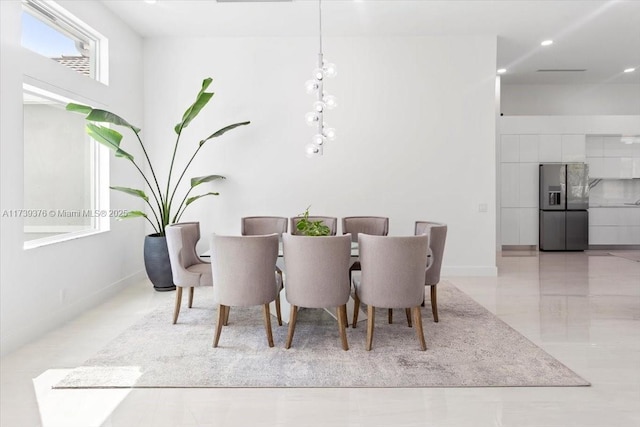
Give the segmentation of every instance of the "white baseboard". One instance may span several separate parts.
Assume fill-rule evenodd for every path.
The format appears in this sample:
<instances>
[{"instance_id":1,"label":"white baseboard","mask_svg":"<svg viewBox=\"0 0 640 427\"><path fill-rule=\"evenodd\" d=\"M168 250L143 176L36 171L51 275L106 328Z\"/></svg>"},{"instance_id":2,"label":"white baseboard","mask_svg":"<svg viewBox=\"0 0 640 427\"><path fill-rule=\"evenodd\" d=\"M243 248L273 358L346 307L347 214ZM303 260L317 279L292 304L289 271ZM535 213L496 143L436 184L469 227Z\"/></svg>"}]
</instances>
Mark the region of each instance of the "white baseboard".
<instances>
[{"instance_id":1,"label":"white baseboard","mask_svg":"<svg viewBox=\"0 0 640 427\"><path fill-rule=\"evenodd\" d=\"M28 324L24 324L1 337L0 348L0 355L3 356L10 353L50 331L73 319L88 310L102 303L119 292L128 287L140 282L146 278L146 274L144 270L140 270L90 295L84 297L47 316L38 317Z\"/></svg>"}]
</instances>

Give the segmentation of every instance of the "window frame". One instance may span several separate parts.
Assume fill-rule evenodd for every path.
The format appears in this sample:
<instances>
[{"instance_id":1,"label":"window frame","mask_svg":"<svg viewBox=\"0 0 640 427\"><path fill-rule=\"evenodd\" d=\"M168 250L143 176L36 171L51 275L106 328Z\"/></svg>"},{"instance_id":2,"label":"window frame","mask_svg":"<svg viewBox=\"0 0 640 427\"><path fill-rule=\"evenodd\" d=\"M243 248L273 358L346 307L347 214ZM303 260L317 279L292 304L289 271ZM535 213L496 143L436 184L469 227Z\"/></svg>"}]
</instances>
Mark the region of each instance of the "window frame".
<instances>
[{"instance_id":1,"label":"window frame","mask_svg":"<svg viewBox=\"0 0 640 427\"><path fill-rule=\"evenodd\" d=\"M46 2L42 0L22 0L22 7L23 13L28 13L34 18L39 20L50 27L71 39L89 44L91 53L89 57L90 61L90 73L88 77L98 82L108 85L108 39L91 27L54 2ZM41 56L46 57L40 53L23 46L23 48L27 49ZM72 69L62 64L58 64L68 69ZM72 70L81 75L86 76L76 70Z\"/></svg>"},{"instance_id":2,"label":"window frame","mask_svg":"<svg viewBox=\"0 0 640 427\"><path fill-rule=\"evenodd\" d=\"M110 203L109 190L109 150L85 134L86 142L91 144L90 155L90 180L92 205L90 209L98 213L92 219L90 228L31 240L24 241L22 246L25 250L106 232L110 231L110 222L109 207ZM64 105L70 102L83 103L82 101L65 96L27 83L23 83L23 94L29 94ZM23 234L28 226L23 225Z\"/></svg>"}]
</instances>

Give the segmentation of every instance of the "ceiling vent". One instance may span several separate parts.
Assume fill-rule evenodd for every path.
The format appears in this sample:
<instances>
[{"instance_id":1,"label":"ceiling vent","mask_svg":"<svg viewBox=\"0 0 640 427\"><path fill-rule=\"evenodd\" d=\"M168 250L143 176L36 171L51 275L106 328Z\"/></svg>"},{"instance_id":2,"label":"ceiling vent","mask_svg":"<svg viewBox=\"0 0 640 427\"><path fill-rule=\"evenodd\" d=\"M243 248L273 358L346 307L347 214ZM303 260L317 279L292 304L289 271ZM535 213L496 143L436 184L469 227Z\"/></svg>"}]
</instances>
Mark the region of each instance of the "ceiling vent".
<instances>
[{"instance_id":1,"label":"ceiling vent","mask_svg":"<svg viewBox=\"0 0 640 427\"><path fill-rule=\"evenodd\" d=\"M587 70L585 69L538 69L537 72L584 72Z\"/></svg>"}]
</instances>

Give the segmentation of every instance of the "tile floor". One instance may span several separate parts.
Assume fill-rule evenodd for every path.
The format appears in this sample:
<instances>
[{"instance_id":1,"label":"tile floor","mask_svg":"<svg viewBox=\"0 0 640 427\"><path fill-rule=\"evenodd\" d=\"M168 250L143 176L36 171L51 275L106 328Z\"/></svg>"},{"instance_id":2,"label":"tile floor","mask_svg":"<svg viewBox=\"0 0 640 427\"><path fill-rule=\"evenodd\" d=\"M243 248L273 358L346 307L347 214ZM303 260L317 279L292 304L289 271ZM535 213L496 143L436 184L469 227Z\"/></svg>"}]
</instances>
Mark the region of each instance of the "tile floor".
<instances>
[{"instance_id":1,"label":"tile floor","mask_svg":"<svg viewBox=\"0 0 640 427\"><path fill-rule=\"evenodd\" d=\"M548 253L520 256L498 255L499 276L490 278L452 278L448 279L517 330L592 383L591 387L567 388L475 388L409 389L150 389L128 390L52 390L51 386L71 368L80 364L150 309L175 294L152 292L146 282L130 288L111 300L1 360L1 427L82 427L103 426L116 427L151 426L155 427L260 426L519 426L559 426L640 427L640 263L618 257L577 253Z\"/></svg>"}]
</instances>

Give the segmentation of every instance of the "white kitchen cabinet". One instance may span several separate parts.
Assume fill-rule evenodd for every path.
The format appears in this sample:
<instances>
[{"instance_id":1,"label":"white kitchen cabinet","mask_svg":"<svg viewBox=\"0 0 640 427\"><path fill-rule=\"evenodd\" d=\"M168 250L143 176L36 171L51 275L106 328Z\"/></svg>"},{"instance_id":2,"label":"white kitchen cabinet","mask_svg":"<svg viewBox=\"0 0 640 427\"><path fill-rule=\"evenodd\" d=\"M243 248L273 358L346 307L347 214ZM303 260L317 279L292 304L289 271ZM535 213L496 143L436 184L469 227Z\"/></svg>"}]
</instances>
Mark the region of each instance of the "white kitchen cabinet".
<instances>
[{"instance_id":1,"label":"white kitchen cabinet","mask_svg":"<svg viewBox=\"0 0 640 427\"><path fill-rule=\"evenodd\" d=\"M640 226L640 208L630 207L632 208L617 208L618 212L617 216L619 224L626 226L633 226L637 227Z\"/></svg>"},{"instance_id":2,"label":"white kitchen cabinet","mask_svg":"<svg viewBox=\"0 0 640 427\"><path fill-rule=\"evenodd\" d=\"M584 162L586 158L585 135L562 135L562 162Z\"/></svg>"},{"instance_id":3,"label":"white kitchen cabinet","mask_svg":"<svg viewBox=\"0 0 640 427\"><path fill-rule=\"evenodd\" d=\"M635 178L640 178L640 157L634 157L632 160L632 177Z\"/></svg>"},{"instance_id":4,"label":"white kitchen cabinet","mask_svg":"<svg viewBox=\"0 0 640 427\"><path fill-rule=\"evenodd\" d=\"M640 208L628 207L598 207L589 209L589 244L598 245L640 245Z\"/></svg>"},{"instance_id":5,"label":"white kitchen cabinet","mask_svg":"<svg viewBox=\"0 0 640 427\"><path fill-rule=\"evenodd\" d=\"M519 194L519 172L520 168L518 163L501 163L501 207L518 207L520 203Z\"/></svg>"},{"instance_id":6,"label":"white kitchen cabinet","mask_svg":"<svg viewBox=\"0 0 640 427\"><path fill-rule=\"evenodd\" d=\"M519 216L519 208L501 208L501 245L520 245L519 225L520 221Z\"/></svg>"},{"instance_id":7,"label":"white kitchen cabinet","mask_svg":"<svg viewBox=\"0 0 640 427\"><path fill-rule=\"evenodd\" d=\"M518 177L517 181L518 185L518 207L534 208L538 208L539 188L539 163L520 163L518 166Z\"/></svg>"},{"instance_id":8,"label":"white kitchen cabinet","mask_svg":"<svg viewBox=\"0 0 640 427\"><path fill-rule=\"evenodd\" d=\"M586 158L593 157L604 157L603 146L603 136L596 136L590 135L586 137Z\"/></svg>"},{"instance_id":9,"label":"white kitchen cabinet","mask_svg":"<svg viewBox=\"0 0 640 427\"><path fill-rule=\"evenodd\" d=\"M539 135L519 135L519 162L532 162L539 163Z\"/></svg>"},{"instance_id":10,"label":"white kitchen cabinet","mask_svg":"<svg viewBox=\"0 0 640 427\"><path fill-rule=\"evenodd\" d=\"M557 134L557 135L548 134L550 135L539 135L538 152L539 163L554 162L562 162L562 144L561 135Z\"/></svg>"},{"instance_id":11,"label":"white kitchen cabinet","mask_svg":"<svg viewBox=\"0 0 640 427\"><path fill-rule=\"evenodd\" d=\"M588 172L589 178L605 178L606 176L603 163L604 161L603 157L587 157L586 162L589 166L589 170Z\"/></svg>"},{"instance_id":12,"label":"white kitchen cabinet","mask_svg":"<svg viewBox=\"0 0 640 427\"><path fill-rule=\"evenodd\" d=\"M538 208L520 208L519 210L519 245L538 245L538 235L539 213Z\"/></svg>"},{"instance_id":13,"label":"white kitchen cabinet","mask_svg":"<svg viewBox=\"0 0 640 427\"><path fill-rule=\"evenodd\" d=\"M589 245L595 245L616 244L618 239L617 234L617 226L589 226Z\"/></svg>"},{"instance_id":14,"label":"white kitchen cabinet","mask_svg":"<svg viewBox=\"0 0 640 427\"><path fill-rule=\"evenodd\" d=\"M501 135L501 162L519 162L519 135Z\"/></svg>"},{"instance_id":15,"label":"white kitchen cabinet","mask_svg":"<svg viewBox=\"0 0 640 427\"><path fill-rule=\"evenodd\" d=\"M634 167L634 163L633 158L611 157L603 157L602 160L603 169L602 178L629 179L633 177Z\"/></svg>"},{"instance_id":16,"label":"white kitchen cabinet","mask_svg":"<svg viewBox=\"0 0 640 427\"><path fill-rule=\"evenodd\" d=\"M627 144L621 141L621 136L604 136L603 139L603 157L633 157L635 148L633 144Z\"/></svg>"}]
</instances>

